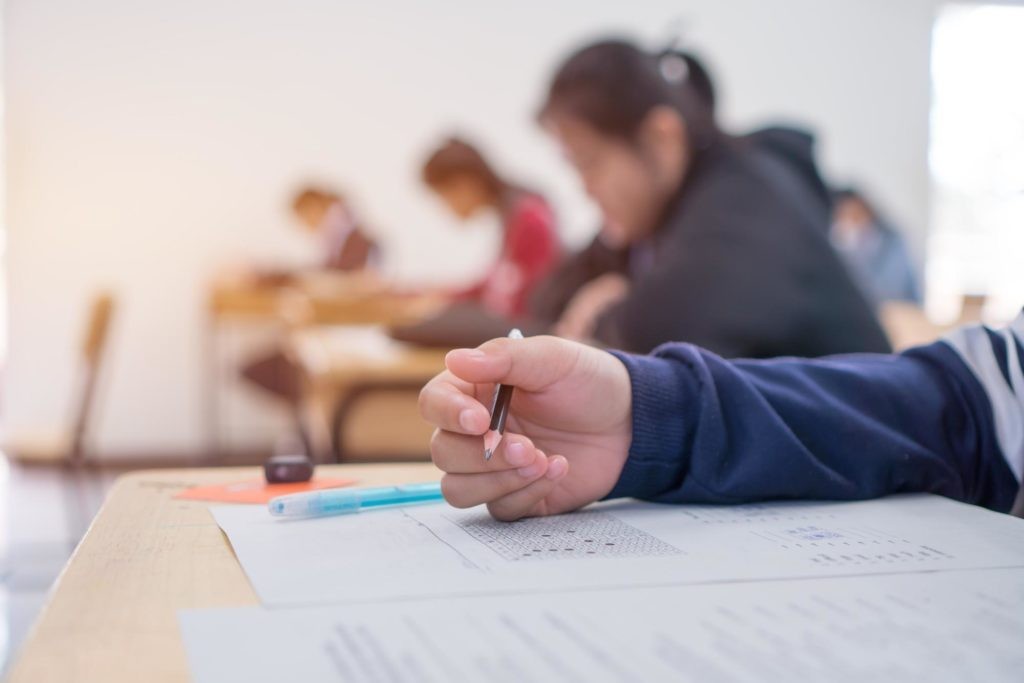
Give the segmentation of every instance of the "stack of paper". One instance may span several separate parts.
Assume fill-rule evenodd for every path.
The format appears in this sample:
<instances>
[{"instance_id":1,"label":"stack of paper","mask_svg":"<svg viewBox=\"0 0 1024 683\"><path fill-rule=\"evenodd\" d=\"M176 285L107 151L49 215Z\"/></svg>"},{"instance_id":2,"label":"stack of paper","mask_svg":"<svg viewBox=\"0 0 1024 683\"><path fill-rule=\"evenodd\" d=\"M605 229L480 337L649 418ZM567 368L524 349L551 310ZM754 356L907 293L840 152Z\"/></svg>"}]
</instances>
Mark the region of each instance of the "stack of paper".
<instances>
[{"instance_id":1,"label":"stack of paper","mask_svg":"<svg viewBox=\"0 0 1024 683\"><path fill-rule=\"evenodd\" d=\"M182 614L182 627L196 681L279 681L301 670L308 680L395 681L450 680L755 680L798 679L863 680L864 675L903 680L1020 680L1024 659L1024 522L935 496L915 495L852 503L782 503L728 507L606 503L573 514L509 523L493 522L482 509L460 511L442 504L312 520L280 521L258 508L223 507L213 510L265 607L190 611Z\"/></svg>"}]
</instances>

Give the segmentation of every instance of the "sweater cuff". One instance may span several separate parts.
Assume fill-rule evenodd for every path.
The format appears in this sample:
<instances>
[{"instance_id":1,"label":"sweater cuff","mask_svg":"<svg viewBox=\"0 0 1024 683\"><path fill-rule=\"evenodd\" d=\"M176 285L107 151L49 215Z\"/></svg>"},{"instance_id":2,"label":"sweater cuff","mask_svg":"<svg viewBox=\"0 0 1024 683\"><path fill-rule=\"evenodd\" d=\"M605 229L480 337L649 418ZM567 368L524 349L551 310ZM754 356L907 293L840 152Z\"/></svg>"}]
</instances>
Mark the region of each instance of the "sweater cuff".
<instances>
[{"instance_id":1,"label":"sweater cuff","mask_svg":"<svg viewBox=\"0 0 1024 683\"><path fill-rule=\"evenodd\" d=\"M637 356L614 351L610 352L625 365L630 376L632 389L632 441L628 457L618 481L606 498L630 497L652 498L680 484L689 464L689 444L695 419L698 383L694 374L687 364L653 356Z\"/></svg>"}]
</instances>

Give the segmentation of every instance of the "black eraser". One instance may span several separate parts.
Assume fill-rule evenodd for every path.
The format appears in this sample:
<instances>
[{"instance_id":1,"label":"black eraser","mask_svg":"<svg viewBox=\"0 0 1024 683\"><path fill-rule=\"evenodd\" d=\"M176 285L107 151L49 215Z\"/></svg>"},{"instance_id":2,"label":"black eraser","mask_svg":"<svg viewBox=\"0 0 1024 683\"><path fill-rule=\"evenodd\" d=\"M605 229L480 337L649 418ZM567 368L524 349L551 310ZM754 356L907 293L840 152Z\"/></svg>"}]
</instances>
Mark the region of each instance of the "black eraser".
<instances>
[{"instance_id":1,"label":"black eraser","mask_svg":"<svg viewBox=\"0 0 1024 683\"><path fill-rule=\"evenodd\" d=\"M309 481L313 477L314 466L312 461L307 455L274 455L263 464L267 483L296 483Z\"/></svg>"}]
</instances>

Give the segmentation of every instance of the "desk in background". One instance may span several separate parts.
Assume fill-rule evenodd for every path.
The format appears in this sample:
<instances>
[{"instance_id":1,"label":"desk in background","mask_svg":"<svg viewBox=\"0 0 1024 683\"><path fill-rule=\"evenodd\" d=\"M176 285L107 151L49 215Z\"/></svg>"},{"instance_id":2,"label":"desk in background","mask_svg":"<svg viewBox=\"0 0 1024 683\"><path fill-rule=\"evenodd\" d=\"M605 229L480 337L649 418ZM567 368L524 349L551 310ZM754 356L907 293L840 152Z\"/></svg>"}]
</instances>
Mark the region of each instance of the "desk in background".
<instances>
[{"instance_id":1,"label":"desk in background","mask_svg":"<svg viewBox=\"0 0 1024 683\"><path fill-rule=\"evenodd\" d=\"M257 605L258 601L228 543L207 510L210 503L173 500L174 493L194 485L224 483L262 476L257 467L139 472L118 479L102 509L57 582L44 609L11 670L9 683L70 683L77 681L181 683L191 680L177 621L177 609ZM431 464L320 466L317 473L323 476L354 477L362 486L435 480L441 475Z\"/></svg>"},{"instance_id":2,"label":"desk in background","mask_svg":"<svg viewBox=\"0 0 1024 683\"><path fill-rule=\"evenodd\" d=\"M416 405L419 389L433 376L444 369L445 350L419 347L392 340L382 328L373 326L318 326L296 330L287 338L290 357L302 370L305 386L304 411L319 426L309 430L322 451L328 452L330 459L338 462L355 459L413 459L427 456L431 427L420 418Z\"/></svg>"},{"instance_id":3,"label":"desk in background","mask_svg":"<svg viewBox=\"0 0 1024 683\"><path fill-rule=\"evenodd\" d=\"M225 363L222 339L227 325L259 326L277 328L281 333L311 325L394 325L414 322L432 314L443 304L437 296L418 296L392 292L376 279L361 274L327 273L311 273L290 281L277 283L240 279L216 281L210 287L206 302L204 354L204 408L208 449L211 454L221 454L225 449L222 420L224 388L238 370L235 363Z\"/></svg>"}]
</instances>

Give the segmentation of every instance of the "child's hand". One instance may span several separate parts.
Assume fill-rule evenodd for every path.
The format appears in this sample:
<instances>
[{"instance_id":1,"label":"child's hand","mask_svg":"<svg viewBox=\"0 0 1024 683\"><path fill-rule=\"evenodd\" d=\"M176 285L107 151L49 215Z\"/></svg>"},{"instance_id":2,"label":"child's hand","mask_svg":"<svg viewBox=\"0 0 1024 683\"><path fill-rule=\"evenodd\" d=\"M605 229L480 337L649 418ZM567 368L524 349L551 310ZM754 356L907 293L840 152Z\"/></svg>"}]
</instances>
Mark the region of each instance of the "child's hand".
<instances>
[{"instance_id":1,"label":"child's hand","mask_svg":"<svg viewBox=\"0 0 1024 683\"><path fill-rule=\"evenodd\" d=\"M584 285L572 298L555 327L555 331L559 336L577 340L593 338L599 318L611 307L626 297L629 291L629 281L622 275L610 273L601 276Z\"/></svg>"},{"instance_id":2,"label":"child's hand","mask_svg":"<svg viewBox=\"0 0 1024 683\"><path fill-rule=\"evenodd\" d=\"M631 384L627 370L619 360L607 352L554 337L534 337L521 340L495 339L475 349L457 349L446 357L447 370L430 381L420 393L420 410L425 419L438 427L431 442L432 460L445 473L441 487L447 500L457 508L486 503L493 517L506 520L565 512L598 500L611 491L626 461L631 439ZM490 404L496 382L514 385L515 389L504 438L489 462L484 459L482 435L488 430Z\"/></svg>"}]
</instances>

